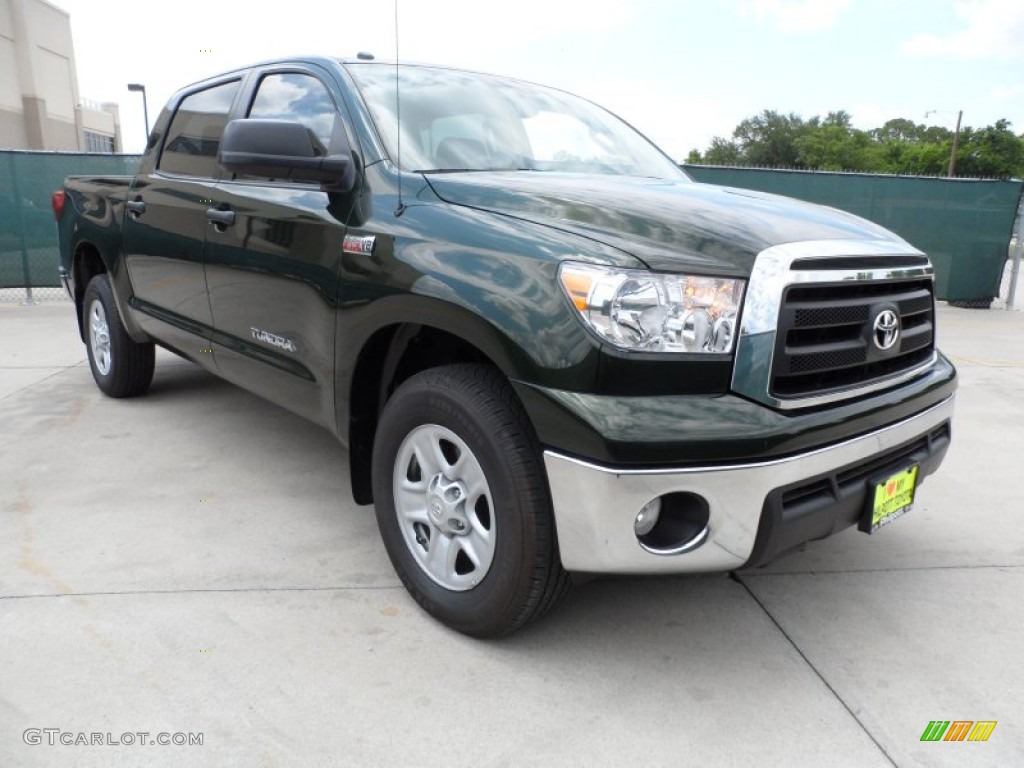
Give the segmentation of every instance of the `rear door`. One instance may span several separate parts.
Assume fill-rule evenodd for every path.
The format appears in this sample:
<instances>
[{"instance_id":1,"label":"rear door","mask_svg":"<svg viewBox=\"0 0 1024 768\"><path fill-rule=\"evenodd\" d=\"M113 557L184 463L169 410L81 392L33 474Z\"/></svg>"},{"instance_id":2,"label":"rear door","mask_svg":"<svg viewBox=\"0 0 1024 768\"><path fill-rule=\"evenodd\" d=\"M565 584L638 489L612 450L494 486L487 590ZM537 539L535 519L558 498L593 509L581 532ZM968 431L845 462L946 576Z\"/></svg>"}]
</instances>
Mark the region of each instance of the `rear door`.
<instances>
[{"instance_id":1,"label":"rear door","mask_svg":"<svg viewBox=\"0 0 1024 768\"><path fill-rule=\"evenodd\" d=\"M345 231L344 218L352 207L352 196L323 192L318 184L253 178L224 178L215 191L216 209L224 214L224 222L212 225L207 232L206 272L215 329L214 348L221 375L316 422L333 427L335 422L333 384L335 328L339 270ZM348 146L349 136L338 108L341 96L330 74L311 65L266 68L253 76L245 117L300 121L314 133L328 155Z\"/></svg>"},{"instance_id":2,"label":"rear door","mask_svg":"<svg viewBox=\"0 0 1024 768\"><path fill-rule=\"evenodd\" d=\"M143 313L142 326L184 355L210 366L207 342L214 323L207 294L203 254L208 227L207 210L211 208L214 185L221 172L216 153L233 104L241 89L238 77L205 85L182 98L171 117L155 167L141 167L127 200L123 239L126 262L134 293L133 305Z\"/></svg>"}]
</instances>

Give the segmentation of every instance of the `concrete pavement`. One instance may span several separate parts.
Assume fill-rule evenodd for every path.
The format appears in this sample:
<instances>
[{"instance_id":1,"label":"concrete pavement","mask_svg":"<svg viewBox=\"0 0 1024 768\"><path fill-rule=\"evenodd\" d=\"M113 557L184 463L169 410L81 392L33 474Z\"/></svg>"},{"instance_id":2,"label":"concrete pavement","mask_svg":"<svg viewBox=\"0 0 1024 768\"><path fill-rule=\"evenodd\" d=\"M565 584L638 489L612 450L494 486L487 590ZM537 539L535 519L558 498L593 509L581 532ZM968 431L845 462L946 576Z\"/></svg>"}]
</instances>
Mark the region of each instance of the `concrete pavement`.
<instances>
[{"instance_id":1,"label":"concrete pavement","mask_svg":"<svg viewBox=\"0 0 1024 768\"><path fill-rule=\"evenodd\" d=\"M1009 766L1024 756L1024 527L1020 513L1024 443L1024 313L941 308L940 342L962 373L954 440L945 466L923 486L916 510L874 537L849 531L752 573L685 578L600 580L584 585L545 621L501 642L474 642L426 618L401 587L379 541L372 512L349 501L345 451L325 432L162 351L152 392L133 401L104 398L92 383L70 304L58 302L29 307L0 304L0 765L403 766ZM998 720L988 742L920 742L931 720ZM160 734L202 734L202 745L149 745ZM96 734L121 744L62 745L60 734L73 741Z\"/></svg>"}]
</instances>

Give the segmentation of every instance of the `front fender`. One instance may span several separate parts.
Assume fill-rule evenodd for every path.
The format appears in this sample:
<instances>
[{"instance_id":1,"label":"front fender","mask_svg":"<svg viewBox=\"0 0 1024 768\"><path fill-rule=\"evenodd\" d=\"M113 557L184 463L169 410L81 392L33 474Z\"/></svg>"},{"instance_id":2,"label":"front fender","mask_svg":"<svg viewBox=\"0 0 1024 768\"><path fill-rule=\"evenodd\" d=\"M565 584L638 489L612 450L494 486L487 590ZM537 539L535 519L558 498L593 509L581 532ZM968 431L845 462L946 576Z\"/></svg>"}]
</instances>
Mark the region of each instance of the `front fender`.
<instances>
[{"instance_id":1,"label":"front fender","mask_svg":"<svg viewBox=\"0 0 1024 768\"><path fill-rule=\"evenodd\" d=\"M553 229L487 212L437 202L409 205L400 218L385 214L346 234L373 240L372 253L346 253L342 255L337 300L336 386L339 406L344 406L358 360L368 340L390 326L417 325L442 331L474 347L510 378L567 390L592 390L596 379L601 346L576 318L559 285L557 275L559 262L568 257L599 259L609 249ZM376 200L374 210L394 210L386 201ZM338 407L339 418L347 409ZM615 258L632 261L616 253Z\"/></svg>"}]
</instances>

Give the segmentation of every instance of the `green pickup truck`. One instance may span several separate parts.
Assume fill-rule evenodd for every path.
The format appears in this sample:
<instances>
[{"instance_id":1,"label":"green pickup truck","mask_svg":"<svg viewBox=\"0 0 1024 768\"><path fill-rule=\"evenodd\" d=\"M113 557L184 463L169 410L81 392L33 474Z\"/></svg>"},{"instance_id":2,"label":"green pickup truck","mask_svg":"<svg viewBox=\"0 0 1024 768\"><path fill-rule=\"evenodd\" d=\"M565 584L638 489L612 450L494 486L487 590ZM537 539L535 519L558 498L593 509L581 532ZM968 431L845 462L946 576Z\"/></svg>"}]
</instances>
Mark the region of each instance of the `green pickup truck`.
<instances>
[{"instance_id":1,"label":"green pickup truck","mask_svg":"<svg viewBox=\"0 0 1024 768\"><path fill-rule=\"evenodd\" d=\"M648 140L609 112L570 94L520 81L443 68L386 64L360 59L306 58L267 62L211 78L179 91L160 114L136 177L71 177L55 195L64 283L74 301L95 382L110 397L141 396L153 380L155 343L328 429L347 447L353 498L374 505L384 545L403 584L426 611L460 632L486 637L511 632L550 610L569 589L572 574L662 574L750 569L804 543L856 525L869 534L910 509L921 482L940 465L950 442L956 372L936 348L933 269L926 255L881 227L842 212L759 193L695 183Z\"/></svg>"}]
</instances>

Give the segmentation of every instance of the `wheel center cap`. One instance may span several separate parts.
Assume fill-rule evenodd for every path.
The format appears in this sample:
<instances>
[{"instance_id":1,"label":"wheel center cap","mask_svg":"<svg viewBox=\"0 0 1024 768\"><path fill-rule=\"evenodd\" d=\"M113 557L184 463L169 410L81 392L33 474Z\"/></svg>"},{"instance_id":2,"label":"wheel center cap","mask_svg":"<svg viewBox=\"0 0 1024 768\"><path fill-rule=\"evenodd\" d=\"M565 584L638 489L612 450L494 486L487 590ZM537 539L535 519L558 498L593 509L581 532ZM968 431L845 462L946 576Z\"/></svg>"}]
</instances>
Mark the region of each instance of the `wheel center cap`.
<instances>
[{"instance_id":1,"label":"wheel center cap","mask_svg":"<svg viewBox=\"0 0 1024 768\"><path fill-rule=\"evenodd\" d=\"M436 522L440 522L443 517L443 506L440 501L435 498L430 500L429 505L429 512L432 519Z\"/></svg>"},{"instance_id":2,"label":"wheel center cap","mask_svg":"<svg viewBox=\"0 0 1024 768\"><path fill-rule=\"evenodd\" d=\"M426 505L429 518L438 531L451 535L463 535L469 532L469 522L466 516L465 507L467 493L465 485L457 480L451 480L440 473L430 479L426 496Z\"/></svg>"}]
</instances>

